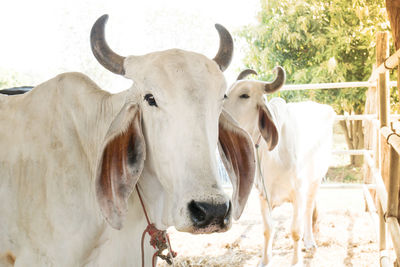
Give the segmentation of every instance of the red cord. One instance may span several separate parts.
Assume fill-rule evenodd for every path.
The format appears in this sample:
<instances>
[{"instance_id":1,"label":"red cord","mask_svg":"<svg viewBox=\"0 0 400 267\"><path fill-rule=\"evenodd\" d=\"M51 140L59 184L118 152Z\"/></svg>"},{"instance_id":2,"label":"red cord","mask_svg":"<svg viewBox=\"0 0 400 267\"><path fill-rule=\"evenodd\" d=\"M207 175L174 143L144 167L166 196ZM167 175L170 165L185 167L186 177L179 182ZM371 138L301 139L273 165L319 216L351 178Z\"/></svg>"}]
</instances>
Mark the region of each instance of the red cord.
<instances>
[{"instance_id":1,"label":"red cord","mask_svg":"<svg viewBox=\"0 0 400 267\"><path fill-rule=\"evenodd\" d=\"M176 252L172 251L168 234L164 231L157 229L154 224L151 224L146 211L144 204L137 185L136 184L136 188L146 219L148 224L142 235L141 242L142 267L144 267L144 239L147 232L150 236L150 244L153 248L158 250L153 254L152 261L152 267L156 267L156 262L157 256L164 260L171 265L173 259L177 254ZM167 255L161 254L166 248L169 252Z\"/></svg>"},{"instance_id":2,"label":"red cord","mask_svg":"<svg viewBox=\"0 0 400 267\"><path fill-rule=\"evenodd\" d=\"M156 267L157 252L156 251L153 255L152 260L152 266L155 267Z\"/></svg>"},{"instance_id":3,"label":"red cord","mask_svg":"<svg viewBox=\"0 0 400 267\"><path fill-rule=\"evenodd\" d=\"M141 253L142 263L142 267L144 267L144 239L146 232L145 230L142 235L141 242Z\"/></svg>"},{"instance_id":4,"label":"red cord","mask_svg":"<svg viewBox=\"0 0 400 267\"><path fill-rule=\"evenodd\" d=\"M149 226L150 222L150 221L147 214L142 198L137 185L136 183L136 189L141 203L145 216L145 217Z\"/></svg>"}]
</instances>

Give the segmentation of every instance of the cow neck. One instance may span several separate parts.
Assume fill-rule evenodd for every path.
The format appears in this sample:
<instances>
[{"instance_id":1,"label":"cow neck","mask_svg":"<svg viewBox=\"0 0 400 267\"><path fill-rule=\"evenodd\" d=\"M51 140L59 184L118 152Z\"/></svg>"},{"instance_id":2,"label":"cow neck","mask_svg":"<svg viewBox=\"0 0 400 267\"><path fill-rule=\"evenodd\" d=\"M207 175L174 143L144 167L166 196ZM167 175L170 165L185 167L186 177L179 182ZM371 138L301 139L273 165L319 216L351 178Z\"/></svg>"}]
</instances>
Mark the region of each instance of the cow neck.
<instances>
[{"instance_id":1,"label":"cow neck","mask_svg":"<svg viewBox=\"0 0 400 267\"><path fill-rule=\"evenodd\" d=\"M261 139L261 134L260 134L255 145L257 161L257 167L259 171L259 178L261 179L263 192L264 193L263 195L266 201L270 212L272 211L272 208L270 202L270 197L269 199L267 188L266 190L265 180L262 172L260 158L259 154L259 150Z\"/></svg>"},{"instance_id":2,"label":"cow neck","mask_svg":"<svg viewBox=\"0 0 400 267\"><path fill-rule=\"evenodd\" d=\"M150 244L156 251L152 257L152 267L156 267L156 261L157 257L161 258L161 259L166 261L170 265L175 266L173 260L174 257L178 254L172 250L170 243L169 236L165 230L160 230L155 227L155 225L150 222L144 203L139 190L138 186L136 184L136 190L147 222L147 226L142 235L141 242L141 249L142 267L144 267L144 238L147 232L150 237ZM167 254L163 254L163 251L167 249L168 250Z\"/></svg>"}]
</instances>

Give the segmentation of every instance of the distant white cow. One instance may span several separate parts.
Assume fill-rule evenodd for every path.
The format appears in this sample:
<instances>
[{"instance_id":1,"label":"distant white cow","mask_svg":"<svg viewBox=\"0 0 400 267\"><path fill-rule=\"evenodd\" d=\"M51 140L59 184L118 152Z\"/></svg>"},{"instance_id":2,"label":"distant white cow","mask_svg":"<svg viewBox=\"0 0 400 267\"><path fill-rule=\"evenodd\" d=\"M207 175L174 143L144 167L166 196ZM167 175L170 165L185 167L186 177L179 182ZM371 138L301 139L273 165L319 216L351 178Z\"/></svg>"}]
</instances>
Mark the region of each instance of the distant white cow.
<instances>
[{"instance_id":1,"label":"distant white cow","mask_svg":"<svg viewBox=\"0 0 400 267\"><path fill-rule=\"evenodd\" d=\"M162 231L174 225L178 230L193 233L206 233L227 231L231 225L232 217L239 218L251 189L255 171L254 150L250 136L235 123L223 109L223 105L226 83L222 72L229 66L233 51L233 41L228 31L220 25L216 25L220 38L220 49L213 60L196 53L175 49L138 56L122 57L113 52L105 42L104 29L108 16L101 16L94 25L91 34L92 51L100 63L109 70L132 80L132 88L114 95L102 90L85 75L78 73L65 73L41 84L25 94L12 96L0 95L0 266L12 264L18 267L37 266L136 266L152 266L152 258L155 251L146 235L142 259L141 237L148 224L135 187L140 191L150 222ZM234 186L232 204L219 185L215 153L219 142Z\"/></svg>"},{"instance_id":2,"label":"distant white cow","mask_svg":"<svg viewBox=\"0 0 400 267\"><path fill-rule=\"evenodd\" d=\"M301 264L302 260L299 243L303 236L304 230L304 242L306 250L314 250L316 245L313 235L313 213L315 223L317 212L316 214L315 198L319 185L329 166L332 137L332 130L335 113L330 106L313 102L287 103L282 98L273 98L268 104L263 94L275 92L284 84L285 76L284 69L277 67L278 75L275 81L270 83L242 79L255 71L247 70L239 75L238 80L229 89L228 98L224 105L226 109L251 136L258 149L256 150L259 167L257 172L256 185L260 193L261 209L265 230L264 234L265 240L263 254L260 266L265 266L271 262L273 229L271 218L271 210L285 202L291 202L293 206L293 218L291 230L294 243L294 253L292 265Z\"/></svg>"}]
</instances>

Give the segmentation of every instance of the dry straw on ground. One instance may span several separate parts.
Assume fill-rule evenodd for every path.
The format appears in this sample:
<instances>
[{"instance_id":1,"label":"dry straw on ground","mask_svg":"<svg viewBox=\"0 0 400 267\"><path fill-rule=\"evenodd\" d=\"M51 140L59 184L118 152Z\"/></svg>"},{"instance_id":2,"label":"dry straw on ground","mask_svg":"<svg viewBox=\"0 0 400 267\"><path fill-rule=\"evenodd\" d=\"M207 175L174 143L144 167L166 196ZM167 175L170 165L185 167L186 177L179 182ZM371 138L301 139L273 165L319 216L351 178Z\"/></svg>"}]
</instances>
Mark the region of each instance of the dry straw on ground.
<instances>
[{"instance_id":1,"label":"dry straw on ground","mask_svg":"<svg viewBox=\"0 0 400 267\"><path fill-rule=\"evenodd\" d=\"M364 211L364 204L361 189L321 189L318 199L320 214L319 226L320 230L317 239L318 248L313 258L304 257L304 265L313 267L330 266L362 267L379 266L378 262L377 239L370 215ZM171 240L173 248L179 254L175 261L175 267L201 267L205 266L222 267L243 267L256 266L260 258L263 240L262 235L263 231L257 193L254 189L244 213L239 221L234 223L232 229L225 233L206 235L193 235L177 232L174 228L170 230ZM291 205L287 204L274 210L273 215L276 230L274 238L273 251L273 266L290 266L293 248L290 233L290 223L292 211ZM158 263L159 267L167 267L166 263Z\"/></svg>"}]
</instances>

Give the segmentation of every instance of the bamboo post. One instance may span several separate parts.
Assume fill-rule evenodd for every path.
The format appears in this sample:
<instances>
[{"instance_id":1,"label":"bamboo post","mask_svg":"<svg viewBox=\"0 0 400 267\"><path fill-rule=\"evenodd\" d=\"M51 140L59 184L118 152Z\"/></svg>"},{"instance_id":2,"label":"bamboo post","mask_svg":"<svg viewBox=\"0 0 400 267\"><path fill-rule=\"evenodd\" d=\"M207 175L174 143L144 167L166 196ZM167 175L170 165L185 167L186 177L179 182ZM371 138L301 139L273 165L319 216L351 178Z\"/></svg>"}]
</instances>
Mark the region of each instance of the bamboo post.
<instances>
[{"instance_id":1,"label":"bamboo post","mask_svg":"<svg viewBox=\"0 0 400 267\"><path fill-rule=\"evenodd\" d=\"M390 175L389 182L388 203L387 214L388 212L389 222L394 221L389 225L389 229L391 232L393 244L396 252L397 258L395 262L395 266L399 266L400 244L400 238L398 217L399 207L399 192L400 188L399 161L399 151L397 151L393 145L390 145ZM397 88L400 93L400 65L399 63L397 74ZM393 140L398 144L400 144L400 137L395 135L391 135L397 139ZM386 138L389 142L390 135Z\"/></svg>"},{"instance_id":2,"label":"bamboo post","mask_svg":"<svg viewBox=\"0 0 400 267\"><path fill-rule=\"evenodd\" d=\"M363 120L364 142L364 149L373 150L373 155L377 155L379 146L376 145L378 133L377 129L377 125L374 120ZM378 112L377 87L377 82L370 86L366 92L366 100L365 105L364 114L377 114ZM378 166L369 166L364 156L363 171L363 180L364 184L370 184L374 183L372 172L372 168ZM370 188L368 196L364 193L365 207L365 211L370 211L372 215L378 210L370 210L371 207L368 203L367 197L375 199L376 193L375 189ZM375 63L372 70L372 73L376 70ZM377 218L377 223L379 221ZM378 223L375 225L378 226Z\"/></svg>"},{"instance_id":3,"label":"bamboo post","mask_svg":"<svg viewBox=\"0 0 400 267\"><path fill-rule=\"evenodd\" d=\"M398 215L399 191L399 156L398 154L392 146L390 146L390 167L388 193L388 199L387 216L390 217L394 217L397 219Z\"/></svg>"},{"instance_id":4,"label":"bamboo post","mask_svg":"<svg viewBox=\"0 0 400 267\"><path fill-rule=\"evenodd\" d=\"M388 259L386 253L385 254L387 244L386 239L386 225L384 219L384 213L382 208L382 204L379 200L378 206L379 224L379 250L380 260L379 258L380 265L381 267L387 265Z\"/></svg>"},{"instance_id":5,"label":"bamboo post","mask_svg":"<svg viewBox=\"0 0 400 267\"><path fill-rule=\"evenodd\" d=\"M378 80L379 102L379 111L380 127L387 126L389 125L389 92L387 83L389 74L386 70L386 72L379 74ZM388 34L387 32L378 32L377 37L377 44L376 46L377 58L376 58L378 66L384 62L389 55L389 51Z\"/></svg>"},{"instance_id":6,"label":"bamboo post","mask_svg":"<svg viewBox=\"0 0 400 267\"><path fill-rule=\"evenodd\" d=\"M400 60L399 63L397 66L397 86L398 94L400 97ZM398 111L400 112L400 108L398 105L397 110Z\"/></svg>"},{"instance_id":7,"label":"bamboo post","mask_svg":"<svg viewBox=\"0 0 400 267\"><path fill-rule=\"evenodd\" d=\"M372 153L376 154L376 150L377 146L376 147L377 128L375 123L372 119L363 121L364 139L364 149L371 150L375 151ZM370 86L366 92L366 101L365 105L364 114L378 114L378 105L377 92L376 83ZM373 181L370 167L368 165L364 159L364 169L363 167L364 175L364 184L369 184L373 183ZM373 72L375 68L374 65Z\"/></svg>"},{"instance_id":8,"label":"bamboo post","mask_svg":"<svg viewBox=\"0 0 400 267\"><path fill-rule=\"evenodd\" d=\"M380 127L387 126L388 124L388 105L388 98L386 78L388 74L387 70L385 73L379 74L378 78L377 89L378 96L379 102L379 113ZM376 42L376 65L379 66L383 63L388 56L388 32L378 32ZM386 227L383 209L382 208L382 203L378 204L379 220L379 252L386 250ZM380 156L378 152L378 155L375 155L378 164L377 167L380 168ZM382 267L382 261L384 262L387 260L380 258L380 264ZM377 140L380 140L379 135ZM380 149L377 150L380 151Z\"/></svg>"},{"instance_id":9,"label":"bamboo post","mask_svg":"<svg viewBox=\"0 0 400 267\"><path fill-rule=\"evenodd\" d=\"M400 47L400 4L398 0L386 0L386 8L388 16L392 30L392 35L395 48L397 51ZM399 85L400 73L400 67L398 70L398 83ZM399 92L400 94L400 87L398 87Z\"/></svg>"}]
</instances>

